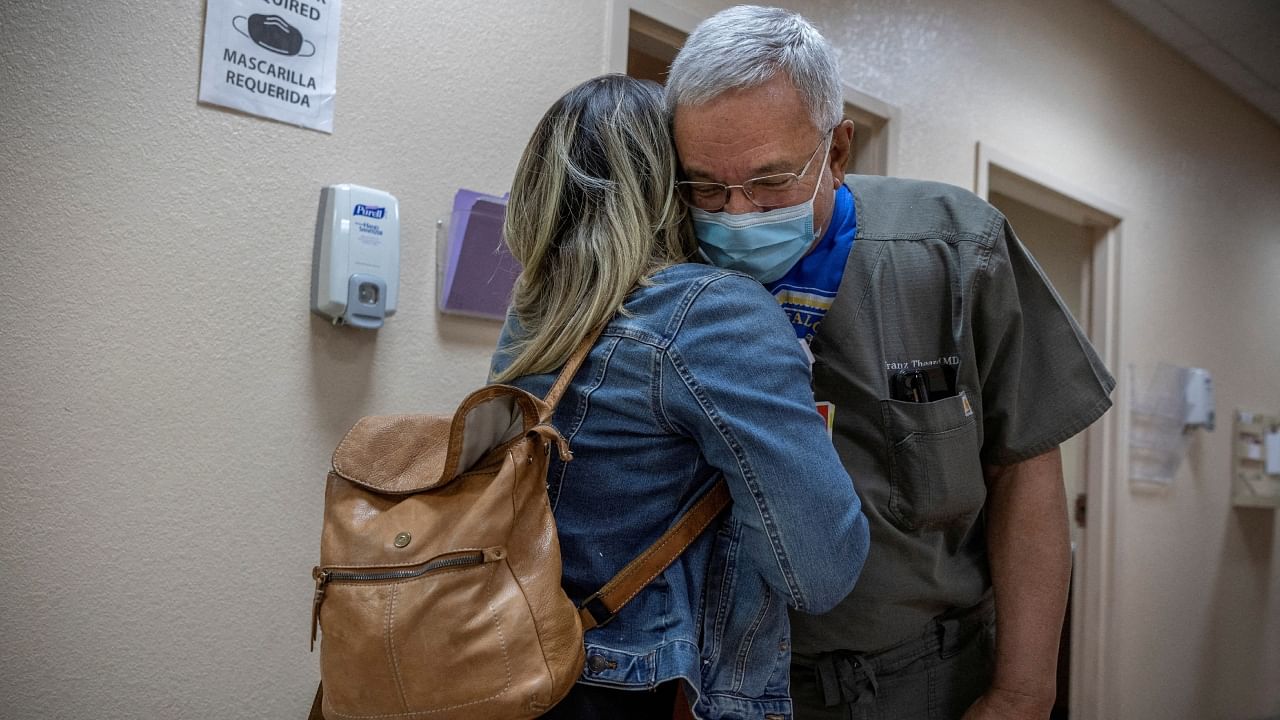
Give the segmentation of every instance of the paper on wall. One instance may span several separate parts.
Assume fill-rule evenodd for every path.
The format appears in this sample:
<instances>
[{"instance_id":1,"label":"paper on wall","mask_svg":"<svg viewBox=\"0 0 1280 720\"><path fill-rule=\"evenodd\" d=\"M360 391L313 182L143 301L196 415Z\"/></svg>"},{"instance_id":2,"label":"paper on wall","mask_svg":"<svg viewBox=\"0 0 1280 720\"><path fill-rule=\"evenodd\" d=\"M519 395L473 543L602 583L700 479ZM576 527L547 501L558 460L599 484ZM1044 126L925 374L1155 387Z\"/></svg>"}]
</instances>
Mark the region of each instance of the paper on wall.
<instances>
[{"instance_id":1,"label":"paper on wall","mask_svg":"<svg viewBox=\"0 0 1280 720\"><path fill-rule=\"evenodd\" d=\"M332 133L341 0L207 0L207 5L199 100L326 132Z\"/></svg>"}]
</instances>

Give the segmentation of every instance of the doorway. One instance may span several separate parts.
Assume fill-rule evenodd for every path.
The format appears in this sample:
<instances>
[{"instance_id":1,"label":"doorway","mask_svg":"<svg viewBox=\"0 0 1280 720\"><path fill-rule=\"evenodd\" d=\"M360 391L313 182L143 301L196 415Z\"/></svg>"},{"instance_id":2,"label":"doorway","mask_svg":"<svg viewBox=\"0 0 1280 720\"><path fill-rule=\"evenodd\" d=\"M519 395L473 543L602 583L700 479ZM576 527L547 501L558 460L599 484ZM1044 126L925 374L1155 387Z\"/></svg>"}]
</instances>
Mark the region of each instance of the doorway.
<instances>
[{"instance_id":1,"label":"doorway","mask_svg":"<svg viewBox=\"0 0 1280 720\"><path fill-rule=\"evenodd\" d=\"M979 144L977 151L976 191L1006 215L1017 235L1036 260L1109 369L1119 377L1119 298L1120 228L1125 212L1111 203L1039 169ZM1110 626L1110 582L1114 543L1114 500L1119 425L1117 409L1061 446L1073 559L1071 589L1060 654L1059 705L1053 717L1108 717L1107 650L1103 643ZM1113 392L1115 405L1121 405L1124 387Z\"/></svg>"},{"instance_id":2,"label":"doorway","mask_svg":"<svg viewBox=\"0 0 1280 720\"><path fill-rule=\"evenodd\" d=\"M1092 250L1101 230L1095 226L1062 217L1008 194L1004 184L994 177L988 200L1003 213L1048 278L1064 304L1088 335L1092 337L1088 309ZM1070 519L1071 542L1073 547L1080 547L1086 515L1076 506L1086 491L1086 435L1080 433L1060 445L1067 504L1065 511Z\"/></svg>"},{"instance_id":3,"label":"doorway","mask_svg":"<svg viewBox=\"0 0 1280 720\"><path fill-rule=\"evenodd\" d=\"M634 10L628 10L628 33L626 74L636 78L652 80L661 84L665 84L669 68L679 49L684 43L687 37L687 33Z\"/></svg>"},{"instance_id":4,"label":"doorway","mask_svg":"<svg viewBox=\"0 0 1280 720\"><path fill-rule=\"evenodd\" d=\"M614 0L610 3L608 39L606 51L608 70L664 84L671 62L701 18L659 0ZM855 124L854 143L846 169L847 173L887 175L892 172L895 155L896 108L847 84L843 86L844 116Z\"/></svg>"},{"instance_id":5,"label":"doorway","mask_svg":"<svg viewBox=\"0 0 1280 720\"><path fill-rule=\"evenodd\" d=\"M899 125L893 121L897 109L846 84L844 88L844 117L854 123L853 145L846 168L847 174L880 175L890 175L895 146L893 134Z\"/></svg>"}]
</instances>

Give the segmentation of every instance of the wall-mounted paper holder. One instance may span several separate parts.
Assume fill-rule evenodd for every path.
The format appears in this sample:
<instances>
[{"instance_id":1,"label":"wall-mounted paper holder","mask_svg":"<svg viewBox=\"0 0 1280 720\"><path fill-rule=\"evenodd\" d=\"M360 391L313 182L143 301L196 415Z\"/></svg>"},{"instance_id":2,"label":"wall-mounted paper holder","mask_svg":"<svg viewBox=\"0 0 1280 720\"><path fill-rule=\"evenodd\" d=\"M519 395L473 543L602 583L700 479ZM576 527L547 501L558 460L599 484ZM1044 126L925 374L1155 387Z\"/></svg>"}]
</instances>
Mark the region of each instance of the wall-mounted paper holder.
<instances>
[{"instance_id":1,"label":"wall-mounted paper holder","mask_svg":"<svg viewBox=\"0 0 1280 720\"><path fill-rule=\"evenodd\" d=\"M1239 410L1235 413L1233 426L1232 471L1233 480L1232 501L1234 506L1273 508L1280 507L1280 415L1256 413Z\"/></svg>"},{"instance_id":2,"label":"wall-mounted paper holder","mask_svg":"<svg viewBox=\"0 0 1280 720\"><path fill-rule=\"evenodd\" d=\"M437 306L440 312L501 321L505 318L515 280L521 268L504 245L502 232L507 198L461 189L455 195L453 210L447 222L442 219L437 222Z\"/></svg>"},{"instance_id":3,"label":"wall-mounted paper holder","mask_svg":"<svg viewBox=\"0 0 1280 720\"><path fill-rule=\"evenodd\" d=\"M1135 369L1129 365L1131 396L1128 441L1130 480L1134 483L1162 486L1171 485L1186 453L1191 438L1186 426L1185 368L1159 362L1144 389L1139 395Z\"/></svg>"}]
</instances>

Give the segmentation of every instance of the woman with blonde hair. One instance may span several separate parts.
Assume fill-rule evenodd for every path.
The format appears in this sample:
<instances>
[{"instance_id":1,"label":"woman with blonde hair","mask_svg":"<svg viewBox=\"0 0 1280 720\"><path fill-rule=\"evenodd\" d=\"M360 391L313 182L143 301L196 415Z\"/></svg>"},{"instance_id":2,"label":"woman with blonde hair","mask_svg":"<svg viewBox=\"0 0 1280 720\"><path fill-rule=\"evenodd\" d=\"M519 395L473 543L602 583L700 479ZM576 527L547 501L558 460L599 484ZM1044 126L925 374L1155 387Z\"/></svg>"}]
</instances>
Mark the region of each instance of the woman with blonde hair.
<instances>
[{"instance_id":1,"label":"woman with blonde hair","mask_svg":"<svg viewBox=\"0 0 1280 720\"><path fill-rule=\"evenodd\" d=\"M519 163L508 205L504 239L523 269L492 367L492 378L543 396L576 346L604 326L556 409L554 424L572 445L573 462L552 459L547 486L558 527L565 591L580 604L667 530L684 512L723 478L732 498L731 509L611 619L586 633L586 666L574 689L546 718L669 718L680 683L697 718L791 716L787 674L790 660L787 608L822 613L848 594L865 558L869 533L851 480L842 468L811 395L809 364L788 320L771 295L752 277L687 261L695 248L682 204L673 191L678 171L660 86L611 74L587 81L565 94L542 117Z\"/></svg>"}]
</instances>

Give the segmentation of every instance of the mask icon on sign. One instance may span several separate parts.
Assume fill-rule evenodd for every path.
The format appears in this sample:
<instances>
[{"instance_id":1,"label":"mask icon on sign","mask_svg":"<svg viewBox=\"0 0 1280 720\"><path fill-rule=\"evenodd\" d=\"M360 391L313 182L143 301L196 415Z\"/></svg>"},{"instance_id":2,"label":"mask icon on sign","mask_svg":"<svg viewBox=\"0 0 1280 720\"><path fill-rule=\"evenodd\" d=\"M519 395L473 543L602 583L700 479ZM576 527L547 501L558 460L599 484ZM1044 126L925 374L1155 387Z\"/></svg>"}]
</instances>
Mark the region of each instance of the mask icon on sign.
<instances>
[{"instance_id":1,"label":"mask icon on sign","mask_svg":"<svg viewBox=\"0 0 1280 720\"><path fill-rule=\"evenodd\" d=\"M304 39L301 32L278 15L270 15L254 14L247 17L239 16L233 18L232 24L237 31L254 41L258 46L275 53L288 56L309 57L315 54L315 45ZM300 54L304 44L308 46L308 53Z\"/></svg>"}]
</instances>

